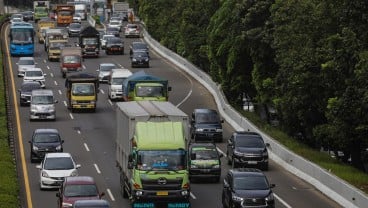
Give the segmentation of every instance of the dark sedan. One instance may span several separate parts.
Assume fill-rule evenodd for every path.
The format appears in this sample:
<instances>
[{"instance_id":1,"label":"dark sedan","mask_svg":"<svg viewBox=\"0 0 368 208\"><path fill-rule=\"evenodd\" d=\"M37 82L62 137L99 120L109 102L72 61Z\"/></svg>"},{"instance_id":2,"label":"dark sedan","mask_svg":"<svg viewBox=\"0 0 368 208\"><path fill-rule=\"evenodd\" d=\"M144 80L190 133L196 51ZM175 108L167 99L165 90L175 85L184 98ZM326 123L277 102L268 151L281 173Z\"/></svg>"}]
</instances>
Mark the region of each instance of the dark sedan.
<instances>
[{"instance_id":1,"label":"dark sedan","mask_svg":"<svg viewBox=\"0 0 368 208\"><path fill-rule=\"evenodd\" d=\"M33 11L25 11L20 13L23 15L23 21L27 21L25 22L32 21L34 19L34 15Z\"/></svg>"},{"instance_id":2,"label":"dark sedan","mask_svg":"<svg viewBox=\"0 0 368 208\"><path fill-rule=\"evenodd\" d=\"M20 106L22 106L29 105L30 103L31 96L32 90L37 89L41 89L41 84L38 82L34 81L31 81L27 82L23 82L20 88L19 90L18 88L20 100Z\"/></svg>"},{"instance_id":3,"label":"dark sedan","mask_svg":"<svg viewBox=\"0 0 368 208\"><path fill-rule=\"evenodd\" d=\"M149 57L146 52L138 51L134 52L133 52L131 56L131 66L134 67L145 67L149 68Z\"/></svg>"},{"instance_id":4,"label":"dark sedan","mask_svg":"<svg viewBox=\"0 0 368 208\"><path fill-rule=\"evenodd\" d=\"M120 37L120 33L119 28L113 27L107 27L106 30L106 34L109 35L113 35L117 37Z\"/></svg>"},{"instance_id":5,"label":"dark sedan","mask_svg":"<svg viewBox=\"0 0 368 208\"><path fill-rule=\"evenodd\" d=\"M46 153L53 152L63 152L63 148L62 144L64 143L64 140L62 140L60 135L57 129L37 129L33 132L32 139L29 141L31 150L30 157L31 162L35 162L38 160L42 160L44 157Z\"/></svg>"},{"instance_id":6,"label":"dark sedan","mask_svg":"<svg viewBox=\"0 0 368 208\"><path fill-rule=\"evenodd\" d=\"M124 43L121 38L116 37L112 37L107 39L105 49L106 54L119 54L123 55L124 53Z\"/></svg>"}]
</instances>

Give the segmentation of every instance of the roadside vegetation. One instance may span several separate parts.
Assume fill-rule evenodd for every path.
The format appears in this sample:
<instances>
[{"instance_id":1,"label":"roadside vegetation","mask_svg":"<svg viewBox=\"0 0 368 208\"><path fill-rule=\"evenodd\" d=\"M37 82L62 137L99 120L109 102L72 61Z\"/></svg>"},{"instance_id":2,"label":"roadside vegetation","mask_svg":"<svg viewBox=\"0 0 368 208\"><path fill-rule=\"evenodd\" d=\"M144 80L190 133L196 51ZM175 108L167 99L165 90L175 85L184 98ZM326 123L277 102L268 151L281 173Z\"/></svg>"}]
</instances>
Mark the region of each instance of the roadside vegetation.
<instances>
[{"instance_id":1,"label":"roadside vegetation","mask_svg":"<svg viewBox=\"0 0 368 208\"><path fill-rule=\"evenodd\" d=\"M136 11L151 35L162 44L186 58L210 75L215 82L219 83L234 107L242 106L242 94L248 95L257 106L271 106L276 109L279 126L273 127L253 113L245 115L271 136L295 152L328 170L362 190L368 193L368 177L364 171L368 164L368 87L368 26L365 15L368 11L368 2L364 0L353 1L349 0L257 0L161 0L157 1L140 0ZM320 151L320 149L332 150L339 157L335 159Z\"/></svg>"},{"instance_id":2,"label":"roadside vegetation","mask_svg":"<svg viewBox=\"0 0 368 208\"><path fill-rule=\"evenodd\" d=\"M4 67L1 67L0 80L0 135L0 197L0 208L19 208L19 201L18 197L19 193L19 186L17 178L15 161L9 146L9 138L7 122L6 99L5 91L6 92L4 81ZM4 66L3 63L3 52L1 48L0 53L0 66ZM4 21L5 16L0 16L0 23Z\"/></svg>"}]
</instances>

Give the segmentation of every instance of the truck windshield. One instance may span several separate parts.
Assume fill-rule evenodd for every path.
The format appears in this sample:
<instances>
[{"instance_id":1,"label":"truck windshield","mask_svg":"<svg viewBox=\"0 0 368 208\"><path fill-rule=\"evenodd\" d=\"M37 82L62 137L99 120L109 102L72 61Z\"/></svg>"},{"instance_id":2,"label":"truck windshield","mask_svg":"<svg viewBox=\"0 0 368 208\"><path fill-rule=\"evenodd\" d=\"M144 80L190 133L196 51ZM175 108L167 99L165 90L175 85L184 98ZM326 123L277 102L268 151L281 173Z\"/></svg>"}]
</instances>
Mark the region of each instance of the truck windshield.
<instances>
[{"instance_id":1,"label":"truck windshield","mask_svg":"<svg viewBox=\"0 0 368 208\"><path fill-rule=\"evenodd\" d=\"M83 38L83 45L92 45L97 44L97 38Z\"/></svg>"},{"instance_id":2,"label":"truck windshield","mask_svg":"<svg viewBox=\"0 0 368 208\"><path fill-rule=\"evenodd\" d=\"M80 62L80 57L78 56L64 56L63 58L63 62L66 63L80 63L81 61Z\"/></svg>"},{"instance_id":3,"label":"truck windshield","mask_svg":"<svg viewBox=\"0 0 368 208\"><path fill-rule=\"evenodd\" d=\"M136 95L139 97L163 97L163 90L162 86L137 86L136 91Z\"/></svg>"},{"instance_id":4,"label":"truck windshield","mask_svg":"<svg viewBox=\"0 0 368 208\"><path fill-rule=\"evenodd\" d=\"M123 84L123 83L126 78L121 77L119 78L112 78L111 83L113 85L119 85Z\"/></svg>"},{"instance_id":5,"label":"truck windshield","mask_svg":"<svg viewBox=\"0 0 368 208\"><path fill-rule=\"evenodd\" d=\"M88 84L83 84L77 83L79 84L73 84L72 87L72 93L73 95L82 96L91 96L95 94L94 85L92 84L86 83Z\"/></svg>"},{"instance_id":6,"label":"truck windshield","mask_svg":"<svg viewBox=\"0 0 368 208\"><path fill-rule=\"evenodd\" d=\"M58 14L58 16L72 16L72 11L59 11Z\"/></svg>"},{"instance_id":7,"label":"truck windshield","mask_svg":"<svg viewBox=\"0 0 368 208\"><path fill-rule=\"evenodd\" d=\"M185 155L186 155L184 150L147 150L142 151L138 151L138 160L137 164L139 170L147 170L145 171L154 170L184 170L185 168Z\"/></svg>"}]
</instances>

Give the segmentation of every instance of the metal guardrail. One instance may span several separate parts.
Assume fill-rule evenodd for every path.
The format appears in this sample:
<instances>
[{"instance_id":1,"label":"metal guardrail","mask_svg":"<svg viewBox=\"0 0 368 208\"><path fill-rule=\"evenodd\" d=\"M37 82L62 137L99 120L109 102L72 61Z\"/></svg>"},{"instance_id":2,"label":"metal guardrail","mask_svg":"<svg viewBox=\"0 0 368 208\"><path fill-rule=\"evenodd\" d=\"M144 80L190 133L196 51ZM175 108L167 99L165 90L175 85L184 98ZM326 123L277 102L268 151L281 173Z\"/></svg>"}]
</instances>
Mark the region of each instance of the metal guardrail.
<instances>
[{"instance_id":1,"label":"metal guardrail","mask_svg":"<svg viewBox=\"0 0 368 208\"><path fill-rule=\"evenodd\" d=\"M317 189L344 207L366 207L368 204L368 197L365 193L348 183L332 174L328 171L290 151L284 146L261 131L253 124L234 109L227 101L221 89L221 86L214 82L209 75L205 73L187 60L163 46L149 35L147 31L143 27L143 35L144 39L150 46L153 49L161 55L179 67L197 80L210 91L214 98L220 113L223 118L236 130L246 130L258 132L262 135L266 142L270 143L270 158L290 172L311 184Z\"/></svg>"}]
</instances>

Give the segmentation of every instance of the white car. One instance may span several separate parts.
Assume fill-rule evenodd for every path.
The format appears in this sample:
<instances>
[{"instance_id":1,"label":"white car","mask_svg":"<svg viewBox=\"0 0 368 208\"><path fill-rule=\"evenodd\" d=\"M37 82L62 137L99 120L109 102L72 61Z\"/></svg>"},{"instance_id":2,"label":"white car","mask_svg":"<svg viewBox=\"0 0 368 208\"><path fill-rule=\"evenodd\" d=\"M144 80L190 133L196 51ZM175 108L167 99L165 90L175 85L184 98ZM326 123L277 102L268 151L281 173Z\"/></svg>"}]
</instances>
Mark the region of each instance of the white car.
<instances>
[{"instance_id":1,"label":"white car","mask_svg":"<svg viewBox=\"0 0 368 208\"><path fill-rule=\"evenodd\" d=\"M18 66L18 77L23 77L25 72L26 68L35 68L37 63L36 63L34 58L32 57L20 57L19 61L16 63Z\"/></svg>"},{"instance_id":2,"label":"white car","mask_svg":"<svg viewBox=\"0 0 368 208\"><path fill-rule=\"evenodd\" d=\"M24 82L31 81L36 81L40 82L42 88L45 88L45 75L47 74L43 73L43 72L41 68L26 68L23 79Z\"/></svg>"},{"instance_id":3,"label":"white car","mask_svg":"<svg viewBox=\"0 0 368 208\"><path fill-rule=\"evenodd\" d=\"M58 152L60 153L47 153L41 163L41 164L36 166L40 171L40 189L52 189L60 187L63 182L65 177L72 176L78 176L78 170L76 170L82 166L80 164L76 164L72 157L70 153Z\"/></svg>"},{"instance_id":4,"label":"white car","mask_svg":"<svg viewBox=\"0 0 368 208\"><path fill-rule=\"evenodd\" d=\"M82 19L80 15L79 14L75 14L74 16L73 14L73 22L80 23L82 22Z\"/></svg>"},{"instance_id":5,"label":"white car","mask_svg":"<svg viewBox=\"0 0 368 208\"><path fill-rule=\"evenodd\" d=\"M103 35L103 36L100 41L101 43L101 49L105 49L106 47L107 39L113 37L115 37L115 35Z\"/></svg>"},{"instance_id":6,"label":"white car","mask_svg":"<svg viewBox=\"0 0 368 208\"><path fill-rule=\"evenodd\" d=\"M14 18L10 20L11 24L20 23L24 21L20 18Z\"/></svg>"},{"instance_id":7,"label":"white car","mask_svg":"<svg viewBox=\"0 0 368 208\"><path fill-rule=\"evenodd\" d=\"M140 33L139 26L136 24L127 24L127 27L126 25L124 33L125 37L135 37L139 38L140 37Z\"/></svg>"},{"instance_id":8,"label":"white car","mask_svg":"<svg viewBox=\"0 0 368 208\"><path fill-rule=\"evenodd\" d=\"M108 23L108 27L111 27L118 28L120 32L122 28L122 22L117 20L112 20Z\"/></svg>"}]
</instances>

